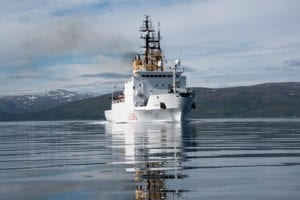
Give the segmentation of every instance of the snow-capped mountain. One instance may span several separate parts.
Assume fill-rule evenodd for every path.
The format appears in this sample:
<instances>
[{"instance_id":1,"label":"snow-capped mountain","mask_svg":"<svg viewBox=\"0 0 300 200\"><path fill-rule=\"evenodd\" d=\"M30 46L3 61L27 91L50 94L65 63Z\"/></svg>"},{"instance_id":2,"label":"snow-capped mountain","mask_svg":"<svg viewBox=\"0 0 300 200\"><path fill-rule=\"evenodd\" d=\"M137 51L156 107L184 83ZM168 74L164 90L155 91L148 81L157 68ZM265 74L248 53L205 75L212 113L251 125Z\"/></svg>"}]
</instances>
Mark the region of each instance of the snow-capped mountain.
<instances>
[{"instance_id":1,"label":"snow-capped mountain","mask_svg":"<svg viewBox=\"0 0 300 200\"><path fill-rule=\"evenodd\" d=\"M0 97L0 112L15 113L31 112L48 109L71 102L88 98L95 96L96 95L88 94L80 94L76 92L66 91L67 90L56 89L58 90L53 90L42 94L28 95L24 95L8 96Z\"/></svg>"}]
</instances>

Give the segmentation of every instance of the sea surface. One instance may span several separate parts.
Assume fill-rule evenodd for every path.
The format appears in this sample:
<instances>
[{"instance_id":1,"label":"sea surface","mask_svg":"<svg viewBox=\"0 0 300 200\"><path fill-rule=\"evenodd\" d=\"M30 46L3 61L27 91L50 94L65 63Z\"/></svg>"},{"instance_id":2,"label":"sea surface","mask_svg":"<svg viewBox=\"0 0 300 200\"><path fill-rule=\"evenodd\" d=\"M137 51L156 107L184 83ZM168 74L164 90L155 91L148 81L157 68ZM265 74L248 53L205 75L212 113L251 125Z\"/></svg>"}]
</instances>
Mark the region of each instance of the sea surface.
<instances>
[{"instance_id":1,"label":"sea surface","mask_svg":"<svg viewBox=\"0 0 300 200\"><path fill-rule=\"evenodd\" d=\"M165 122L151 123L114 124L103 121L62 121L40 122L0 122L0 199L37 199L54 200L61 199L65 200L108 199L201 199L206 200L213 199L248 200L259 199L300 199L300 119L197 119L182 123L169 123Z\"/></svg>"}]
</instances>

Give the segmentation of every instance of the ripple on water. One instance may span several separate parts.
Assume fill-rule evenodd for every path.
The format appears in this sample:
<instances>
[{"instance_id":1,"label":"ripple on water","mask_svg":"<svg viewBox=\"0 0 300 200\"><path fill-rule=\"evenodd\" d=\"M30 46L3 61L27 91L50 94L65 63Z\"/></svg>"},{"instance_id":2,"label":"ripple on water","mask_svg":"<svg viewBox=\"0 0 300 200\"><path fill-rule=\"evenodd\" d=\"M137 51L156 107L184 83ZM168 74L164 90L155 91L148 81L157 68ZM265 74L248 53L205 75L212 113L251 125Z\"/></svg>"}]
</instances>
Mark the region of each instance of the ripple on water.
<instances>
[{"instance_id":1,"label":"ripple on water","mask_svg":"<svg viewBox=\"0 0 300 200\"><path fill-rule=\"evenodd\" d=\"M0 123L0 197L8 199L26 198L31 199L71 199L76 196L76 199L98 199L103 196L108 199L157 198L178 199L182 198L193 199L263 199L297 199L300 195L300 119L202 119L200 120L191 120L185 123L167 123L163 122L153 123L114 124L103 121L20 122ZM39 190L31 190L32 186Z\"/></svg>"}]
</instances>

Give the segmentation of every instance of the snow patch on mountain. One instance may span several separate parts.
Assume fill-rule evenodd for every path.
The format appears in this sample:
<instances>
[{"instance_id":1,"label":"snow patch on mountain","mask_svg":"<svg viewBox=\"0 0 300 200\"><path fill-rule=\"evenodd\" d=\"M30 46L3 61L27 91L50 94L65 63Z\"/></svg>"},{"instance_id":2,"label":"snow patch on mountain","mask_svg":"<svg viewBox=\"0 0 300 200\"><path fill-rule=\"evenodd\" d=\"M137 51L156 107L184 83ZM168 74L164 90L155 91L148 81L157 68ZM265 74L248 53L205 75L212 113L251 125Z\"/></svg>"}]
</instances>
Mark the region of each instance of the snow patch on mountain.
<instances>
[{"instance_id":1,"label":"snow patch on mountain","mask_svg":"<svg viewBox=\"0 0 300 200\"><path fill-rule=\"evenodd\" d=\"M95 94L81 94L76 92L68 91L60 89L55 89L57 90L52 90L48 92L39 94L24 95L6 96L0 97L0 112L16 113L31 112L49 109L67 103L84 99L96 96Z\"/></svg>"}]
</instances>

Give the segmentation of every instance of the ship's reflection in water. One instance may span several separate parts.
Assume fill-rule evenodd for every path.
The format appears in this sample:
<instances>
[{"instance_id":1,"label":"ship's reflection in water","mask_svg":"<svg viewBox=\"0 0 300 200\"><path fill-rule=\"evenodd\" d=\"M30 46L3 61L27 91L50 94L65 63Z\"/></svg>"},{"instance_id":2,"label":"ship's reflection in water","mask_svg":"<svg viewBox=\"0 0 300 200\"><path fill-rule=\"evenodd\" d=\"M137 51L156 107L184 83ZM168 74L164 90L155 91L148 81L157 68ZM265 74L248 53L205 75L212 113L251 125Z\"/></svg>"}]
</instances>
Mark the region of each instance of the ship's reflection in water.
<instances>
[{"instance_id":1,"label":"ship's reflection in water","mask_svg":"<svg viewBox=\"0 0 300 200\"><path fill-rule=\"evenodd\" d=\"M136 124L106 124L106 133L111 134L112 144L113 163L120 170L126 169L124 170L128 173L132 173L135 184L135 199L175 199L186 198L188 192L184 187L183 179L187 177L187 175L183 174L182 162L184 158L182 151L182 128L180 123L158 123L149 125L149 124L138 123Z\"/></svg>"}]
</instances>

